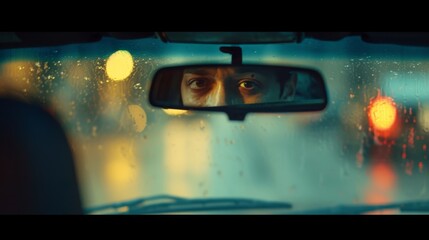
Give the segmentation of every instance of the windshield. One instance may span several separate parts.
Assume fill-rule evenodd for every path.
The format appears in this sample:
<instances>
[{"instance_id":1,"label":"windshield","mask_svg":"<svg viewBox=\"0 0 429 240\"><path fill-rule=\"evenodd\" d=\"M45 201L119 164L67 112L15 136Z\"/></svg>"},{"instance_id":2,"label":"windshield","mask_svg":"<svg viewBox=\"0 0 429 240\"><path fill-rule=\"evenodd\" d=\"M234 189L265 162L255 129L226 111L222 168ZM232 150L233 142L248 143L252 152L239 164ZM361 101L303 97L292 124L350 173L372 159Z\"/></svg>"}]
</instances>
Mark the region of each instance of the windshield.
<instances>
[{"instance_id":1,"label":"windshield","mask_svg":"<svg viewBox=\"0 0 429 240\"><path fill-rule=\"evenodd\" d=\"M354 37L334 42L307 39L300 43L243 45L243 64L263 64L312 68L318 70L324 77L329 99L326 109L320 112L301 113L249 114L244 121L230 121L224 113L161 109L150 105L148 99L151 80L156 71L163 67L197 64L229 64L232 57L219 51L219 45L164 43L158 39L120 40L105 38L101 42L54 47L0 50L0 94L13 94L41 102L59 119L65 129L75 157L82 199L86 208L143 197L166 194L189 198L246 198L293 203L293 210L302 210L344 204L386 203L428 198L427 143L429 136L429 48L364 43L359 39Z\"/></svg>"}]
</instances>

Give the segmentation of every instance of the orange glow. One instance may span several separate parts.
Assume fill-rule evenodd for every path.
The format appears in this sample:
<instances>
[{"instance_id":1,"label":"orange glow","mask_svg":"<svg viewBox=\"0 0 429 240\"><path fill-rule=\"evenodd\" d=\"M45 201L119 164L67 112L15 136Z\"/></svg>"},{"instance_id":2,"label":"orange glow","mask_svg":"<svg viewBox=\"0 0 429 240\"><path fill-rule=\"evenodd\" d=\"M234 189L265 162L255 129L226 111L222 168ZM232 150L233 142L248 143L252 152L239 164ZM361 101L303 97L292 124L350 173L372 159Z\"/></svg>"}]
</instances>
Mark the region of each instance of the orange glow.
<instances>
[{"instance_id":1,"label":"orange glow","mask_svg":"<svg viewBox=\"0 0 429 240\"><path fill-rule=\"evenodd\" d=\"M387 195L374 191L370 191L367 195L365 199L365 203L370 204L378 205L379 204L386 204L390 202L390 197L387 196ZM383 210L379 210L366 213L366 215L376 215L381 214L386 215L397 214L399 213L398 210L394 209L385 209Z\"/></svg>"},{"instance_id":2,"label":"orange glow","mask_svg":"<svg viewBox=\"0 0 429 240\"><path fill-rule=\"evenodd\" d=\"M385 158L381 157L376 157L372 160L378 160L372 164L369 171L370 181L366 191L364 201L368 204L386 204L390 202L395 193L396 175L393 168L390 164ZM394 214L398 211L394 209L385 209L387 210L374 211L367 214ZM386 151L381 151L375 152L385 156Z\"/></svg>"},{"instance_id":3,"label":"orange glow","mask_svg":"<svg viewBox=\"0 0 429 240\"><path fill-rule=\"evenodd\" d=\"M396 119L397 111L395 104L392 98L380 96L377 96L371 103L369 109L369 113L368 113L370 121L376 130L385 131L390 129L393 125Z\"/></svg>"},{"instance_id":4,"label":"orange glow","mask_svg":"<svg viewBox=\"0 0 429 240\"><path fill-rule=\"evenodd\" d=\"M388 196L385 195L375 191L372 191L368 193L365 199L365 203L370 204L385 204L389 203L390 200Z\"/></svg>"},{"instance_id":5,"label":"orange glow","mask_svg":"<svg viewBox=\"0 0 429 240\"><path fill-rule=\"evenodd\" d=\"M378 189L384 190L388 190L393 188L395 183L395 175L392 169L385 163L380 163L375 165L374 165L371 170L371 175L374 186Z\"/></svg>"}]
</instances>

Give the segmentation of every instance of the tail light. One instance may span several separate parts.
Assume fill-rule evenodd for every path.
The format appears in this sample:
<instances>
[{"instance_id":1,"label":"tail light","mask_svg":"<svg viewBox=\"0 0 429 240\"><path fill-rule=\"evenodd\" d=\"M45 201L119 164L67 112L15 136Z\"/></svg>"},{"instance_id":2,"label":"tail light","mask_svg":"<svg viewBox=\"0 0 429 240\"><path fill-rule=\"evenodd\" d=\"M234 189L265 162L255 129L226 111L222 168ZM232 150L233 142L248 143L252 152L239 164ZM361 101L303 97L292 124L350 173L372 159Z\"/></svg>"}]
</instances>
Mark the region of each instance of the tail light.
<instances>
[{"instance_id":1,"label":"tail light","mask_svg":"<svg viewBox=\"0 0 429 240\"><path fill-rule=\"evenodd\" d=\"M372 98L368 107L368 118L371 132L372 130L375 136L387 138L396 138L399 132L399 128L398 113L396 105L393 99L389 97L378 94L378 97Z\"/></svg>"}]
</instances>

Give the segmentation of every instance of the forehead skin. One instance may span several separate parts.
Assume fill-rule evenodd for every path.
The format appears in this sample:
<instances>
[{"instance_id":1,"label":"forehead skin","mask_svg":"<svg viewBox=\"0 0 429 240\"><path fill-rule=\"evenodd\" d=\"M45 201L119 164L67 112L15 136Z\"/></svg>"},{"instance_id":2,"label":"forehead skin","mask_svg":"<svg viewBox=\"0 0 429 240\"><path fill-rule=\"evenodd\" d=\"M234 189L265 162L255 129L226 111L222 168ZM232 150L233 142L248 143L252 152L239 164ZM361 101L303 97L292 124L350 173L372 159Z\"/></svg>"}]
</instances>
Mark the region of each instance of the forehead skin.
<instances>
[{"instance_id":1,"label":"forehead skin","mask_svg":"<svg viewBox=\"0 0 429 240\"><path fill-rule=\"evenodd\" d=\"M193 68L187 68L184 70L184 74L191 73L191 74L206 75L212 75L216 74L217 70L217 68L209 67L197 67Z\"/></svg>"}]
</instances>

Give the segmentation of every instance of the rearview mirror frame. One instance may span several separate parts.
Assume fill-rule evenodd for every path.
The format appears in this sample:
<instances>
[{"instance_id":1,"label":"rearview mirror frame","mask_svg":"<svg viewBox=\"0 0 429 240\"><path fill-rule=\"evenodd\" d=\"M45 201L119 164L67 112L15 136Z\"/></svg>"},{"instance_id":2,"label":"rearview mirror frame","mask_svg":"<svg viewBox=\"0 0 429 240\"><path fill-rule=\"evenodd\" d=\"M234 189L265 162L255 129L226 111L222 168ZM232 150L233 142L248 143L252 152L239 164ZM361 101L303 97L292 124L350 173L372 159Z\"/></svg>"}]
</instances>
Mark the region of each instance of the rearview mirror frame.
<instances>
[{"instance_id":1,"label":"rearview mirror frame","mask_svg":"<svg viewBox=\"0 0 429 240\"><path fill-rule=\"evenodd\" d=\"M323 111L327 106L328 100L328 96L323 76L316 70L307 68L293 67L279 65L245 64L198 64L196 65L186 65L167 67L159 69L153 76L150 88L149 99L150 104L155 107L160 107L166 109L176 109L194 111L223 112L227 114L230 120L239 121L243 121L248 113L278 113ZM229 106L204 107L180 106L170 104L156 100L156 90L163 84L160 80L160 73L164 71L172 70L172 71L184 68L211 67L235 67L233 66L242 67L277 67L286 68L291 71L305 72L309 74L320 82L321 89L324 101L315 101L314 104L302 104L293 102L286 104L278 104L278 105L271 103L263 104L258 104L258 106L267 105L258 109L251 105Z\"/></svg>"}]
</instances>

